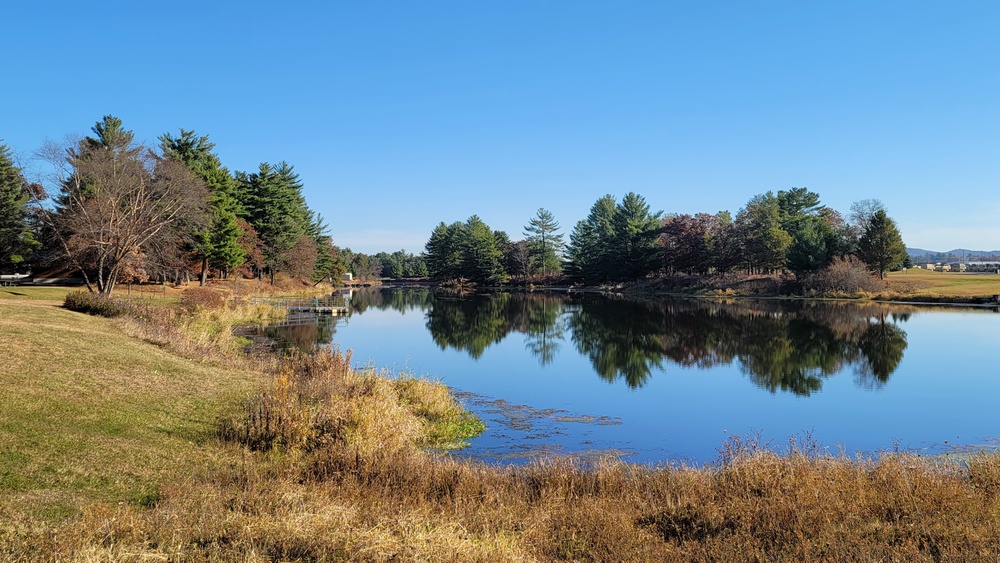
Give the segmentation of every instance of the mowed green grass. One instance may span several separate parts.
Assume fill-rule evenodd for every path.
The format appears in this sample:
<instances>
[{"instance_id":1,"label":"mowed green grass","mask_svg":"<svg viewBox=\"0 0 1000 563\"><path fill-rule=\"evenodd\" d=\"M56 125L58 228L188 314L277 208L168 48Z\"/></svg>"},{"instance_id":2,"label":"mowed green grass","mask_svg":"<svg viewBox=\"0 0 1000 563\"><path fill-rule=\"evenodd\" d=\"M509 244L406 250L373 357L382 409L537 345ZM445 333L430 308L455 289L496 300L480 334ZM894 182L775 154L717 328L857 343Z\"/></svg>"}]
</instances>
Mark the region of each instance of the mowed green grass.
<instances>
[{"instance_id":1,"label":"mowed green grass","mask_svg":"<svg viewBox=\"0 0 1000 563\"><path fill-rule=\"evenodd\" d=\"M976 273L938 272L915 269L909 269L905 272L892 272L888 274L890 288L913 285L913 294L942 297L988 297L993 295L1000 294L1000 275Z\"/></svg>"},{"instance_id":2,"label":"mowed green grass","mask_svg":"<svg viewBox=\"0 0 1000 563\"><path fill-rule=\"evenodd\" d=\"M57 300L61 302L65 297L74 288L60 287L32 286L0 286L0 300L49 300L53 301Z\"/></svg>"},{"instance_id":3,"label":"mowed green grass","mask_svg":"<svg viewBox=\"0 0 1000 563\"><path fill-rule=\"evenodd\" d=\"M154 502L161 483L183 474L221 452L213 437L219 417L256 387L255 375L182 358L154 345L126 336L114 321L68 311L49 301L57 296L56 288L23 288L37 291L33 297L42 301L0 299L0 434L0 514L9 515L1 521L56 521L74 514L89 501L144 504Z\"/></svg>"}]
</instances>

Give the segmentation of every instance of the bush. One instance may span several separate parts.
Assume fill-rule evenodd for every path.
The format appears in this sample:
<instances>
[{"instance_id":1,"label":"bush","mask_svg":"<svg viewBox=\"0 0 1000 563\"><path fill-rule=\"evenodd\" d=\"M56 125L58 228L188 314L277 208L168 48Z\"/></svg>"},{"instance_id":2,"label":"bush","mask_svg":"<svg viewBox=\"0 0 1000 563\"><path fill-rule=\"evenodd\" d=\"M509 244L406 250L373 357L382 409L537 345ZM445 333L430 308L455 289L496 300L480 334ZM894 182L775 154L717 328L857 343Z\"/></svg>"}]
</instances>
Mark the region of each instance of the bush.
<instances>
[{"instance_id":1,"label":"bush","mask_svg":"<svg viewBox=\"0 0 1000 563\"><path fill-rule=\"evenodd\" d=\"M209 309L220 308L225 304L226 298L223 294L216 290L206 287L194 287L185 290L182 294L180 300L182 308L190 312L199 307Z\"/></svg>"},{"instance_id":2,"label":"bush","mask_svg":"<svg viewBox=\"0 0 1000 563\"><path fill-rule=\"evenodd\" d=\"M885 282L877 279L870 273L868 267L860 260L854 256L836 258L830 265L813 274L806 277L803 281L803 287L808 291L813 291L821 293L834 293L838 292L855 293L859 292L876 293L886 290Z\"/></svg>"},{"instance_id":3,"label":"bush","mask_svg":"<svg viewBox=\"0 0 1000 563\"><path fill-rule=\"evenodd\" d=\"M116 317L121 316L127 313L129 309L127 304L104 295L87 291L73 291L66 295L63 306L69 310L106 317Z\"/></svg>"}]
</instances>

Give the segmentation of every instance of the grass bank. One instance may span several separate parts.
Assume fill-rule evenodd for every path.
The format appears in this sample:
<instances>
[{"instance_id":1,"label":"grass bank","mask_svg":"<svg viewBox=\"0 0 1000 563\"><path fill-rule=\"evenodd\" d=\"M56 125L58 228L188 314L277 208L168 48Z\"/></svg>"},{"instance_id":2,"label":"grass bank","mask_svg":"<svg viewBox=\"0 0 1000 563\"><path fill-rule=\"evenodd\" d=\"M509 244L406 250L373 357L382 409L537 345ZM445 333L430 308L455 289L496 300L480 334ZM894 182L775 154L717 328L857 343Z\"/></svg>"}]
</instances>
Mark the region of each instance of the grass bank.
<instances>
[{"instance_id":1,"label":"grass bank","mask_svg":"<svg viewBox=\"0 0 1000 563\"><path fill-rule=\"evenodd\" d=\"M211 356L212 342L182 349L158 336L157 322L100 320L41 303L0 301L0 341L12 358L0 370L0 476L0 560L281 560L606 561L995 560L1000 557L1000 457L974 456L964 465L931 463L918 457L889 455L877 461L830 457L805 440L779 455L737 438L722 446L718 463L706 468L637 466L610 459L587 464L557 459L524 467L496 467L457 461L426 449L469 433L461 412L442 386L414 380L390 380L376 372L351 370L349 354L333 353L285 362L268 375L227 358L225 348ZM175 324L178 338L203 331Z\"/></svg>"},{"instance_id":2,"label":"grass bank","mask_svg":"<svg viewBox=\"0 0 1000 563\"><path fill-rule=\"evenodd\" d=\"M921 300L931 302L973 302L993 300L993 295L1000 295L1000 275L980 273L954 272L939 272L909 268L906 272L892 272L887 275L889 288L908 300Z\"/></svg>"},{"instance_id":3,"label":"grass bank","mask_svg":"<svg viewBox=\"0 0 1000 563\"><path fill-rule=\"evenodd\" d=\"M211 443L219 417L237 407L245 396L259 385L259 375L242 369L229 369L178 356L160 346L132 338L114 321L70 312L49 301L55 289L43 288L35 294L45 301L7 300L0 302L0 348L5 352L0 368L0 505L7 529L37 521L50 522L77 514L91 502L148 504L156 498L162 483L189 472L198 459L214 457L216 449Z\"/></svg>"},{"instance_id":4,"label":"grass bank","mask_svg":"<svg viewBox=\"0 0 1000 563\"><path fill-rule=\"evenodd\" d=\"M850 281L845 287L863 287L863 289L832 289L824 290L810 289L790 274L749 276L733 274L706 277L681 275L633 282L613 289L638 296L654 297L663 295L717 297L770 297L842 299L978 305L996 305L996 295L1000 295L1000 275L976 273L938 272L915 269L910 269L905 272L889 272L884 280L878 280L863 272L857 276L859 284Z\"/></svg>"}]
</instances>

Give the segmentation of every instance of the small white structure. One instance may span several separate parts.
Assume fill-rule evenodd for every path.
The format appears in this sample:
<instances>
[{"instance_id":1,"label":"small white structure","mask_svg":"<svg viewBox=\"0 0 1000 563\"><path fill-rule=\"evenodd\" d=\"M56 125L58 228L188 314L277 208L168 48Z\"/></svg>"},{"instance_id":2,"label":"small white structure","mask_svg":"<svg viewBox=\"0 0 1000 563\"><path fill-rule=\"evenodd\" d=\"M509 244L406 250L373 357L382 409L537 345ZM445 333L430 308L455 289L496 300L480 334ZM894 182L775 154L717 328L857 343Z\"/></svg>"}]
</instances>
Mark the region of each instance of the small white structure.
<instances>
[{"instance_id":1,"label":"small white structure","mask_svg":"<svg viewBox=\"0 0 1000 563\"><path fill-rule=\"evenodd\" d=\"M349 272L343 275L343 281L348 283L353 282L353 274Z\"/></svg>"},{"instance_id":2,"label":"small white structure","mask_svg":"<svg viewBox=\"0 0 1000 563\"><path fill-rule=\"evenodd\" d=\"M0 286L18 285L21 281L26 279L30 277L30 273L28 274L23 274L13 273L15 274L4 275L0 275Z\"/></svg>"}]
</instances>

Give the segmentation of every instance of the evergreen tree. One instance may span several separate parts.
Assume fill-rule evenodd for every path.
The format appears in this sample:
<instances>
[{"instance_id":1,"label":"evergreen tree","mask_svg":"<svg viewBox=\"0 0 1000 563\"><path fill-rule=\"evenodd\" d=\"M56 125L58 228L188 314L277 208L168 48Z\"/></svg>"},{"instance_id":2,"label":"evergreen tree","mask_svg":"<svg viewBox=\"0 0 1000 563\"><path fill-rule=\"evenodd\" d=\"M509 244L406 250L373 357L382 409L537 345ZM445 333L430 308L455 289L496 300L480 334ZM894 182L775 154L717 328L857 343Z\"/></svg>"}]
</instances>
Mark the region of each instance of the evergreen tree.
<instances>
[{"instance_id":1,"label":"evergreen tree","mask_svg":"<svg viewBox=\"0 0 1000 563\"><path fill-rule=\"evenodd\" d=\"M834 258L842 254L844 249L840 240L841 236L834 228L829 209L820 204L820 195L803 188L793 188L787 191L779 191L777 195L780 227L793 238L787 250L787 267L797 274L816 271L830 264Z\"/></svg>"},{"instance_id":2,"label":"evergreen tree","mask_svg":"<svg viewBox=\"0 0 1000 563\"><path fill-rule=\"evenodd\" d=\"M776 197L781 227L790 233L796 230L796 224L807 219L808 217L819 216L824 208L820 203L820 195L805 188L792 188L788 190L778 190Z\"/></svg>"},{"instance_id":3,"label":"evergreen tree","mask_svg":"<svg viewBox=\"0 0 1000 563\"><path fill-rule=\"evenodd\" d=\"M242 232L237 224L237 216L240 208L235 196L237 182L212 151L214 144L209 141L207 136L197 137L193 131L181 129L179 137L174 137L168 133L160 136L161 149L167 158L176 158L206 183L210 194L211 219L207 228L199 228L190 233L191 245L198 259L202 261L200 281L201 285L205 284L209 267L219 268L225 273L243 263L246 258L245 252L239 241Z\"/></svg>"},{"instance_id":4,"label":"evergreen tree","mask_svg":"<svg viewBox=\"0 0 1000 563\"><path fill-rule=\"evenodd\" d=\"M463 275L474 281L482 283L495 283L503 281L507 276L503 266L503 251L498 242L496 234L476 215L472 215L466 222L462 232L464 239L461 246L462 250L462 263Z\"/></svg>"},{"instance_id":5,"label":"evergreen tree","mask_svg":"<svg viewBox=\"0 0 1000 563\"><path fill-rule=\"evenodd\" d=\"M809 216L796 223L794 232L790 233L793 238L787 252L787 267L797 274L816 271L829 265L838 254L839 248L837 242L838 236L829 223L819 216Z\"/></svg>"},{"instance_id":6,"label":"evergreen tree","mask_svg":"<svg viewBox=\"0 0 1000 563\"><path fill-rule=\"evenodd\" d=\"M644 198L634 193L628 193L618 205L613 196L607 195L595 202L587 218L577 223L571 236L571 242L568 249L568 272L589 282L600 282L641 278L656 270L660 263L657 241L659 234L659 218L662 213L651 214Z\"/></svg>"},{"instance_id":7,"label":"evergreen tree","mask_svg":"<svg viewBox=\"0 0 1000 563\"><path fill-rule=\"evenodd\" d=\"M613 222L614 236L611 242L611 255L615 260L615 279L638 279L646 276L658 268L660 263L657 242L659 231L661 212L650 214L650 208L643 197L630 191L623 199L621 203L617 206Z\"/></svg>"},{"instance_id":8,"label":"evergreen tree","mask_svg":"<svg viewBox=\"0 0 1000 563\"><path fill-rule=\"evenodd\" d=\"M851 204L847 221L844 227L844 254L856 254L858 249L858 244L862 235L863 235L876 212L880 210L885 210L885 205L878 199L872 198L855 201Z\"/></svg>"},{"instance_id":9,"label":"evergreen tree","mask_svg":"<svg viewBox=\"0 0 1000 563\"><path fill-rule=\"evenodd\" d=\"M447 225L442 221L432 232L431 236L425 246L425 260L428 272L431 277L438 280L456 279L462 276L462 249L460 243L464 236L464 224L457 222Z\"/></svg>"},{"instance_id":10,"label":"evergreen tree","mask_svg":"<svg viewBox=\"0 0 1000 563\"><path fill-rule=\"evenodd\" d=\"M301 192L303 186L292 166L285 162L273 166L265 162L260 165L256 174L237 173L236 178L237 187L236 194L242 209L243 218L253 226L262 243L264 268L270 273L273 284L275 272L299 268L294 259L301 253L291 251L301 244L300 235L318 236L314 214L307 207Z\"/></svg>"},{"instance_id":11,"label":"evergreen tree","mask_svg":"<svg viewBox=\"0 0 1000 563\"><path fill-rule=\"evenodd\" d=\"M563 235L557 232L560 227L553 214L544 208L539 208L536 214L524 228L524 234L529 246L530 267L532 274L540 271L543 276L559 272L562 268L561 254L564 246Z\"/></svg>"},{"instance_id":12,"label":"evergreen tree","mask_svg":"<svg viewBox=\"0 0 1000 563\"><path fill-rule=\"evenodd\" d=\"M401 249L390 254L382 251L374 256L379 260L383 267L383 275L393 278L404 278L427 277L427 269L422 257L416 256Z\"/></svg>"},{"instance_id":13,"label":"evergreen tree","mask_svg":"<svg viewBox=\"0 0 1000 563\"><path fill-rule=\"evenodd\" d=\"M27 184L18 168L14 166L10 151L6 145L0 143L0 272L23 271L27 267L31 255L40 245L29 222L28 202L30 198L26 188Z\"/></svg>"},{"instance_id":14,"label":"evergreen tree","mask_svg":"<svg viewBox=\"0 0 1000 563\"><path fill-rule=\"evenodd\" d=\"M876 272L880 279L884 279L885 272L900 267L906 255L906 248L894 221L888 217L884 209L878 209L871 218L866 229L860 239L858 245L858 256L872 271Z\"/></svg>"},{"instance_id":15,"label":"evergreen tree","mask_svg":"<svg viewBox=\"0 0 1000 563\"><path fill-rule=\"evenodd\" d=\"M735 223L742 250L742 258L748 273L760 272L765 273L782 269L786 266L787 251L793 239L781 226L781 213L777 197L771 191L753 197L737 215Z\"/></svg>"},{"instance_id":16,"label":"evergreen tree","mask_svg":"<svg viewBox=\"0 0 1000 563\"><path fill-rule=\"evenodd\" d=\"M424 260L426 264L427 273L434 279L447 280L466 278L479 283L498 283L504 281L507 277L504 261L505 253L511 245L508 236L502 231L493 231L478 216L474 215L464 223L457 222L447 225L442 222L434 230L425 246Z\"/></svg>"},{"instance_id":17,"label":"evergreen tree","mask_svg":"<svg viewBox=\"0 0 1000 563\"><path fill-rule=\"evenodd\" d=\"M591 208L587 218L578 222L571 233L567 253L567 272L573 276L591 282L602 282L610 279L612 273L610 255L611 250L608 245L614 234L614 219L616 211L616 200L610 193L597 200Z\"/></svg>"},{"instance_id":18,"label":"evergreen tree","mask_svg":"<svg viewBox=\"0 0 1000 563\"><path fill-rule=\"evenodd\" d=\"M335 284L340 284L347 269L339 262L337 249L333 242L331 237L325 235L319 238L317 246L317 255L313 280L317 284L325 280Z\"/></svg>"}]
</instances>

